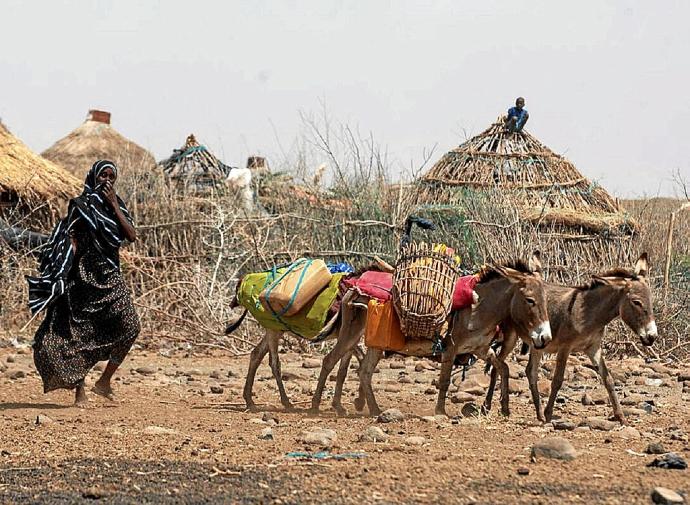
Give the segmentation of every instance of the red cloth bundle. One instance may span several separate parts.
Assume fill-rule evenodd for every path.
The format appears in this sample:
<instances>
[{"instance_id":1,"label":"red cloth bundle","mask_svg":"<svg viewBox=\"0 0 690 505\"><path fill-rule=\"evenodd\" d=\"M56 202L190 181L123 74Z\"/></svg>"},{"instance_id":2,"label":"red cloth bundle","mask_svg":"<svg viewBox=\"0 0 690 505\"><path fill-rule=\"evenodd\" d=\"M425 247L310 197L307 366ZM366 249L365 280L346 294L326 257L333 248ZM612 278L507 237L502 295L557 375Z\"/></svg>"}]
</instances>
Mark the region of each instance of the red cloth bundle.
<instances>
[{"instance_id":1,"label":"red cloth bundle","mask_svg":"<svg viewBox=\"0 0 690 505\"><path fill-rule=\"evenodd\" d=\"M390 273L375 271L366 271L358 277L349 277L342 282L349 288L355 288L360 293L383 302L390 300L393 281L392 274Z\"/></svg>"},{"instance_id":2,"label":"red cloth bundle","mask_svg":"<svg viewBox=\"0 0 690 505\"><path fill-rule=\"evenodd\" d=\"M473 301L473 290L478 281L478 277L474 275L462 276L457 280L454 291L452 305L452 310L459 310L472 305Z\"/></svg>"}]
</instances>

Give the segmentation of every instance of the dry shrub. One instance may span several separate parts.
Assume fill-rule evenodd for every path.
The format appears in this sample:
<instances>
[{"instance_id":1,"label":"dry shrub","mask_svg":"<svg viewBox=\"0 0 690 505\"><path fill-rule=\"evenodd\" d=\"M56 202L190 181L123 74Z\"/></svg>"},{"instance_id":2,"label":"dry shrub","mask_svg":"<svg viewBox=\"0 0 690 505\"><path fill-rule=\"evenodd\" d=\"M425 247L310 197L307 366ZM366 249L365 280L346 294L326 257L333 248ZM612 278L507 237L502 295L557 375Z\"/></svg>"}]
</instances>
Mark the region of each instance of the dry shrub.
<instances>
[{"instance_id":1,"label":"dry shrub","mask_svg":"<svg viewBox=\"0 0 690 505\"><path fill-rule=\"evenodd\" d=\"M345 127L328 128L306 117L304 137L282 161L273 165L277 172L257 182L257 210L249 213L242 208L238 196L220 185L205 194L185 193L170 186L158 170L131 170L123 172L117 187L137 221L139 240L123 250L123 271L143 323L140 344L166 346L173 342L222 348L237 353L248 352L260 333L251 324L230 338L222 334L238 278L246 272L261 270L307 255L364 266L376 255L394 263L402 224L411 212L434 220L439 228L432 232L414 231L417 240L442 241L458 249L465 268L471 270L482 264L518 257L528 258L534 249L541 250L546 278L569 283L583 283L593 274L617 265L631 267L639 252L647 249L652 259L652 283L656 297L655 305L661 337L652 354L683 360L690 350L684 344L688 326L688 243L690 236L687 221L679 220L672 263L673 281L666 304L659 298L668 207L653 200L624 204L641 226L635 236L606 232L596 235L554 224L519 219L518 209L510 205L499 191L477 191L455 188L431 202L420 202L418 187L390 184L391 163L372 140ZM0 334L30 338L38 323L34 322L20 335L18 330L29 319L23 275L34 271L35 259L4 250L0 273ZM608 354L636 353L629 331L615 326L609 341ZM331 171L327 182L312 180L313 168L325 160Z\"/></svg>"}]
</instances>

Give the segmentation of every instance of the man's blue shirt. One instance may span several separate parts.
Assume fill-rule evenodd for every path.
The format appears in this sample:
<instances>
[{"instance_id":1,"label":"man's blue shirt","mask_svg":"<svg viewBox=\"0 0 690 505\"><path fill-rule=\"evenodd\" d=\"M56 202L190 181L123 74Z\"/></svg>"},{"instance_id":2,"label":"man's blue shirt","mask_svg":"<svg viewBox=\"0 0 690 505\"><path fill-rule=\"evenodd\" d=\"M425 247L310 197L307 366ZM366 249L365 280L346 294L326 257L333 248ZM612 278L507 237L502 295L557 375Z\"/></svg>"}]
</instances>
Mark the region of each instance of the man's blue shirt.
<instances>
[{"instance_id":1,"label":"man's blue shirt","mask_svg":"<svg viewBox=\"0 0 690 505\"><path fill-rule=\"evenodd\" d=\"M517 122L516 126L519 128L524 125L525 120L527 115L527 110L523 108L524 109L519 109L516 107L511 107L508 111L508 119L515 117L517 118Z\"/></svg>"}]
</instances>

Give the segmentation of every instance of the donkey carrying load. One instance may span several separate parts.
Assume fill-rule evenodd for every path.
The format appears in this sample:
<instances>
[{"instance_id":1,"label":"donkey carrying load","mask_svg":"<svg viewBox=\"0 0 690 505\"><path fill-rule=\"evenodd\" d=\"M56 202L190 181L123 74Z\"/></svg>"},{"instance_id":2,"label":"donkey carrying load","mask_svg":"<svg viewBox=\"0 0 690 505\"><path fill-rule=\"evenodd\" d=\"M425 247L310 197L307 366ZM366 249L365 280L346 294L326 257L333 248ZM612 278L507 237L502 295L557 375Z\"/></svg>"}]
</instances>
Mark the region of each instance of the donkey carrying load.
<instances>
[{"instance_id":1,"label":"donkey carrying load","mask_svg":"<svg viewBox=\"0 0 690 505\"><path fill-rule=\"evenodd\" d=\"M551 283L544 283L548 306L548 312L553 332L553 339L544 347L540 348L534 344L520 328L508 325L504 328L508 340L514 344L504 346L501 352L510 353L514 346L516 334L530 350L527 372L530 390L538 419L543 422L551 421L556 398L563 381L567 359L572 352L584 352L595 367L608 393L615 419L624 424L625 418L616 394L613 379L608 370L600 348L606 324L619 317L637 334L643 346L651 346L658 334L653 312L651 291L647 279L649 269L647 253L642 253L632 270L618 268L593 276L591 283L580 286L564 286ZM549 399L545 411L541 412L541 402L537 385L539 364L544 353L557 353L556 367L553 374ZM491 397L495 386L497 370L493 368L491 381L487 394L487 402L490 407ZM508 378L501 372L502 389L506 391Z\"/></svg>"},{"instance_id":2,"label":"donkey carrying load","mask_svg":"<svg viewBox=\"0 0 690 505\"><path fill-rule=\"evenodd\" d=\"M507 386L508 368L490 348L495 339L497 324L506 323L519 328L533 339L533 344L537 349L547 345L551 338L542 280L522 261L509 264L484 268L474 288L479 298L469 297L470 304L444 314L448 330L443 338L437 333L435 342L429 339L406 339L410 345L396 346L393 351L399 354L441 358L442 366L439 383L439 392L436 410L437 414L445 414L445 400L452 369L458 355L473 354L491 362L502 372ZM367 341L368 349L360 367L360 379L359 396L355 402L356 410L362 410L366 401L371 415L378 415L380 411L371 386L372 375L377 364L383 355L383 349L373 346ZM428 282L414 283L407 282L397 287L398 293L430 295L434 299L427 307L440 300L443 294ZM339 356L346 356L357 344L360 338L352 336L338 339L331 358L337 360ZM428 313L419 318L421 324L415 324L414 316L407 319L413 324L406 324L404 330L419 335L430 329ZM419 251L412 248L415 252L411 266L417 271L432 270L434 256L420 257ZM410 251L409 229L401 242L401 251ZM508 414L508 395L506 386L503 397L503 413ZM437 272L430 274L435 276L440 286L447 280ZM442 270L449 260L436 256ZM317 391L322 391L326 377L321 375ZM451 286L457 288L456 279L451 279ZM313 404L319 403L316 394ZM389 310L390 317L396 318ZM400 267L400 258L396 268ZM395 325L381 325L391 327Z\"/></svg>"},{"instance_id":3,"label":"donkey carrying load","mask_svg":"<svg viewBox=\"0 0 690 505\"><path fill-rule=\"evenodd\" d=\"M256 372L264 357L268 352L270 366L278 387L282 406L289 410L292 406L283 385L278 348L282 335L287 332L313 343L334 339L359 342L363 333L366 317L367 297L352 290L342 291L341 282L347 275L334 273L327 287L314 296L302 310L290 315L286 314L287 310L274 310L271 306L267 312L265 297L261 298L273 282L279 280L289 268L294 268L295 262L289 267L245 275L238 284L236 294L231 304L231 309L242 305L245 309L239 319L227 326L225 333L229 334L239 327L249 311L265 330L265 335L252 351L243 394L248 409L252 410L256 408L252 395L252 390ZM337 384L332 406L339 414L344 412L341 402L342 389L352 355L360 350L355 344L348 352L340 354L334 359L334 350L325 357L320 375L324 377L323 383L337 363L340 362ZM386 265L382 263L371 265L364 271L386 269ZM298 294L296 287L292 298Z\"/></svg>"}]
</instances>

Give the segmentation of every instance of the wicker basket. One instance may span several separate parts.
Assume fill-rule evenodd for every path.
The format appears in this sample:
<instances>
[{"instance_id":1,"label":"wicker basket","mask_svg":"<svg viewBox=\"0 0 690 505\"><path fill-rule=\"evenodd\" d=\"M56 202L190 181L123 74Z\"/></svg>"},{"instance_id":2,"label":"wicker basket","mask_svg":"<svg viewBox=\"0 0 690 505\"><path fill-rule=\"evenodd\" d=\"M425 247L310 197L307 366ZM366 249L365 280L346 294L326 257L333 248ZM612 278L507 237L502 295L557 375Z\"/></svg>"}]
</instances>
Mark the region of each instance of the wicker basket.
<instances>
[{"instance_id":1,"label":"wicker basket","mask_svg":"<svg viewBox=\"0 0 690 505\"><path fill-rule=\"evenodd\" d=\"M459 258L449 254L445 244L410 243L401 249L393 277L392 300L399 317L402 331L407 338L420 339L432 339L438 336L444 323L451 311L453 291L459 275Z\"/></svg>"}]
</instances>

